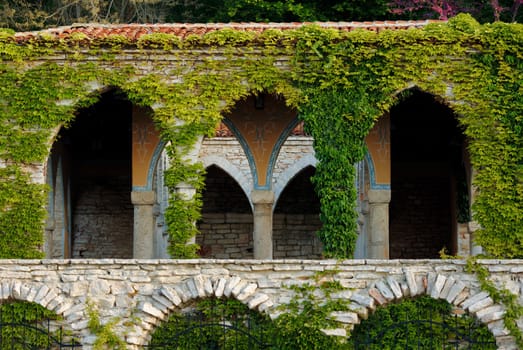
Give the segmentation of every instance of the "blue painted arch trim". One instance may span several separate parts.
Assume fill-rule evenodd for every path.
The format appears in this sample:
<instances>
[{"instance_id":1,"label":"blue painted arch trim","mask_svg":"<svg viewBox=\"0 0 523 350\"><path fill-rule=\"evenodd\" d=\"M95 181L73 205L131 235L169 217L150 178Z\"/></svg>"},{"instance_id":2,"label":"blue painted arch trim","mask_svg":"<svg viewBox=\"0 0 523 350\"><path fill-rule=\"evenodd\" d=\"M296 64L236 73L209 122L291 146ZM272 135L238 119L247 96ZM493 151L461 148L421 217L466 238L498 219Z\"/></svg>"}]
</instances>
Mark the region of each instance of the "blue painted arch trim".
<instances>
[{"instance_id":1,"label":"blue painted arch trim","mask_svg":"<svg viewBox=\"0 0 523 350\"><path fill-rule=\"evenodd\" d=\"M376 183L375 171L374 164L371 154L367 151L366 155L365 156L365 161L366 161L369 173L369 177L370 189L379 190L390 190L392 185L388 184L380 184Z\"/></svg>"},{"instance_id":2,"label":"blue painted arch trim","mask_svg":"<svg viewBox=\"0 0 523 350\"><path fill-rule=\"evenodd\" d=\"M230 120L224 117L223 121L226 125L236 137L244 150L249 163L249 165L253 179L253 186L255 190L271 190L272 186L272 180L273 170L281 147L290 133L299 122L299 118L294 118L285 128L279 136L273 148L269 159L266 177L264 186L259 185L259 180L256 165L254 159L254 157L246 140L240 132Z\"/></svg>"}]
</instances>

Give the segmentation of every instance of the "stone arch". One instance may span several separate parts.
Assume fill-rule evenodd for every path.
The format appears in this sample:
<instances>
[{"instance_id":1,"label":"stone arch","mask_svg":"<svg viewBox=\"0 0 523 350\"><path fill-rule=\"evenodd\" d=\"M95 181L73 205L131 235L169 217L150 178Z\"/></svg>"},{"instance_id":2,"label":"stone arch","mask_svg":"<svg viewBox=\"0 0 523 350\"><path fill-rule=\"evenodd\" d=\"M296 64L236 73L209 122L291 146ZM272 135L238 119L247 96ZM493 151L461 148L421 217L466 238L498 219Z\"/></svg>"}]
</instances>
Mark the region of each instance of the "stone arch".
<instances>
[{"instance_id":1,"label":"stone arch","mask_svg":"<svg viewBox=\"0 0 523 350\"><path fill-rule=\"evenodd\" d=\"M316 169L313 165L307 165L297 172L287 183L273 208L273 257L276 259L321 259L323 254L323 245L317 233L322 228L322 223L320 219L320 200L316 192L313 184L311 180L315 173Z\"/></svg>"},{"instance_id":2,"label":"stone arch","mask_svg":"<svg viewBox=\"0 0 523 350\"><path fill-rule=\"evenodd\" d=\"M474 279L462 278L455 278L451 275L446 275L434 272L418 274L414 271L404 266L402 275L391 276L372 282L369 287L362 292L351 295L351 300L359 305L354 309L359 310L354 323L359 323L359 318L366 318L368 314L374 311L377 306L385 306L390 303L400 301L405 298L426 295L436 299L443 299L455 307L472 315L488 328L495 338L498 345L508 349L516 349L515 339L509 337L509 333L504 325L503 316L506 308L501 304L496 304L488 293L477 289L474 285Z\"/></svg>"},{"instance_id":3,"label":"stone arch","mask_svg":"<svg viewBox=\"0 0 523 350\"><path fill-rule=\"evenodd\" d=\"M309 166L316 167L318 161L313 154L306 154L291 165L275 179L274 185L274 189L275 197L273 205L273 211L275 207L281 194L290 181L302 170Z\"/></svg>"},{"instance_id":4,"label":"stone arch","mask_svg":"<svg viewBox=\"0 0 523 350\"><path fill-rule=\"evenodd\" d=\"M252 258L253 254L253 207L250 199L246 196L244 191L232 175L217 165L213 164L206 168L205 188L202 192L202 200L201 217L197 224L201 234L196 236L196 242L200 247L199 253L202 258L216 258L225 259L232 258L241 259Z\"/></svg>"},{"instance_id":5,"label":"stone arch","mask_svg":"<svg viewBox=\"0 0 523 350\"><path fill-rule=\"evenodd\" d=\"M468 255L470 251L470 235L468 228L470 209L469 197L470 185L470 166L465 137L457 115L450 104L439 95L432 94L415 86L402 92L410 93L390 109L390 138L391 198L389 209L389 241L391 258L439 258L438 251L445 247L451 254Z\"/></svg>"},{"instance_id":6,"label":"stone arch","mask_svg":"<svg viewBox=\"0 0 523 350\"><path fill-rule=\"evenodd\" d=\"M201 161L205 168L215 165L224 171L235 180L237 184L241 187L245 195L249 199L249 203L252 210L253 206L251 201L252 183L252 179L242 176L241 177L242 173L240 169L234 165L228 160L222 157L212 155L201 158Z\"/></svg>"},{"instance_id":7,"label":"stone arch","mask_svg":"<svg viewBox=\"0 0 523 350\"><path fill-rule=\"evenodd\" d=\"M264 313L269 311L274 304L269 295L258 291L258 284L254 282L245 280L238 276L209 276L200 274L183 280L175 284L156 287L149 298L140 302L136 309L141 313L135 316L142 320L140 330L136 330L127 336L127 343L134 345L145 345L150 339L155 326L167 320L171 313L180 308L191 301L206 298L232 298L239 301L253 310Z\"/></svg>"},{"instance_id":8,"label":"stone arch","mask_svg":"<svg viewBox=\"0 0 523 350\"><path fill-rule=\"evenodd\" d=\"M0 300L14 300L35 303L51 311L64 318L64 323L78 335L88 333L87 328L87 323L83 321L88 318L87 313L87 306L82 300L77 300L73 297L67 295L62 291L54 286L39 282L24 282L17 280L5 280L1 283Z\"/></svg>"}]
</instances>

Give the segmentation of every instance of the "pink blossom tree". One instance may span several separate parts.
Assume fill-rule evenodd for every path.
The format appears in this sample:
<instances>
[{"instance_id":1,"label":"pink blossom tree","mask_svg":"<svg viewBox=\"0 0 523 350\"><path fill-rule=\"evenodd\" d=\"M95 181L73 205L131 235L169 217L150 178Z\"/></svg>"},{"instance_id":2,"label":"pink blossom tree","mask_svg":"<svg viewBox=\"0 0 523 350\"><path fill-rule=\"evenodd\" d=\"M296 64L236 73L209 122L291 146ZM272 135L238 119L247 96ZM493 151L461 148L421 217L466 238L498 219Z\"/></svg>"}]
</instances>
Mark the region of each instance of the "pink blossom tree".
<instances>
[{"instance_id":1,"label":"pink blossom tree","mask_svg":"<svg viewBox=\"0 0 523 350\"><path fill-rule=\"evenodd\" d=\"M503 19L510 21L515 21L520 7L523 3L523 0L508 0L502 1L496 0L470 1L464 0L392 0L389 4L389 11L393 14L399 15L412 14L419 14L423 16L432 18L436 17L439 19L445 20L461 12L466 12L474 15L478 15L486 9L493 16L490 20L500 21L502 13L507 15ZM485 19L483 14L482 19Z\"/></svg>"}]
</instances>

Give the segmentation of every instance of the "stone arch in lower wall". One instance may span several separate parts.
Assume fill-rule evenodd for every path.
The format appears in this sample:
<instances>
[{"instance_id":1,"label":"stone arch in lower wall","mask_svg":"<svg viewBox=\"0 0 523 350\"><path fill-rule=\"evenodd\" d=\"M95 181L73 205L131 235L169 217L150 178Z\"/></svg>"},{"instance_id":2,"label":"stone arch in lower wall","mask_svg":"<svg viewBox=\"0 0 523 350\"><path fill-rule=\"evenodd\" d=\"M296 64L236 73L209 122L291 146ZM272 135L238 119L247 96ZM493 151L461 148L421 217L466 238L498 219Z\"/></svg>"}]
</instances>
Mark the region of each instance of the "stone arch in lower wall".
<instances>
[{"instance_id":1,"label":"stone arch in lower wall","mask_svg":"<svg viewBox=\"0 0 523 350\"><path fill-rule=\"evenodd\" d=\"M498 349L517 349L516 341L509 333L505 326L503 319L505 312L505 306L494 302L487 292L479 290L471 284L476 279L456 279L451 275L433 272L417 276L412 270L403 267L403 274L398 277L389 276L371 283L368 288L352 295L351 299L361 306L355 318L358 324L361 318L367 318L368 314L374 311L377 306L382 306L408 298L426 295L432 298L445 300L450 304L476 318L489 329L495 338Z\"/></svg>"},{"instance_id":2,"label":"stone arch in lower wall","mask_svg":"<svg viewBox=\"0 0 523 350\"><path fill-rule=\"evenodd\" d=\"M128 344L137 346L147 344L150 340L155 327L161 323L168 320L170 315L180 309L180 307L194 300L209 298L232 298L237 300L249 307L249 309L261 312L267 312L274 304L269 295L263 293L258 290L258 284L244 279L238 276L231 276L211 277L199 274L195 276L187 278L175 284L169 285L159 286L154 289L149 297L138 302L136 318L140 322L135 325L134 329L126 338Z\"/></svg>"},{"instance_id":3,"label":"stone arch in lower wall","mask_svg":"<svg viewBox=\"0 0 523 350\"><path fill-rule=\"evenodd\" d=\"M55 313L59 316L63 317L63 324L67 326L79 339L80 343L84 343L86 337L89 337L90 332L88 329L88 318L87 303L77 298L79 296L85 294L85 290L80 285L72 285L71 289L66 293L55 286L39 282L22 282L19 280L14 279L12 280L3 280L0 287L0 302L8 301L20 301L24 302L35 303Z\"/></svg>"}]
</instances>

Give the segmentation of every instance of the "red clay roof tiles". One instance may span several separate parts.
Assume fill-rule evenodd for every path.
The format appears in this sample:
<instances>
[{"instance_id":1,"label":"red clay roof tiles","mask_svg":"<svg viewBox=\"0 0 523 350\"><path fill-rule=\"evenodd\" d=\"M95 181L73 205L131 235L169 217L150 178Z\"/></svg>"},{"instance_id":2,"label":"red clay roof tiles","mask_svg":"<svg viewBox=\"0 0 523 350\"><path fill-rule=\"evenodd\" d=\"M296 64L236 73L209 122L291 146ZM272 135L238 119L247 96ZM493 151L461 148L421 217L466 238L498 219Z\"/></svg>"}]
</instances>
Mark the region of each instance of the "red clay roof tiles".
<instances>
[{"instance_id":1,"label":"red clay roof tiles","mask_svg":"<svg viewBox=\"0 0 523 350\"><path fill-rule=\"evenodd\" d=\"M20 32L15 34L16 40L21 42L35 38L43 34L57 38L66 38L70 36L74 33L82 33L90 39L103 38L112 35L122 35L133 41L145 34L158 33L174 34L182 39L192 34L201 35L214 31L227 28L243 31L247 31L262 32L269 29L289 30L298 28L310 23L305 23L295 22L293 23L221 23L199 24L186 23L164 24L80 24L54 28L33 32ZM419 28L423 27L432 22L439 22L432 20L424 20L420 21L384 21L362 22L313 22L323 28L331 28L346 31L351 31L357 29L365 29L378 32L385 29L400 29Z\"/></svg>"}]
</instances>

